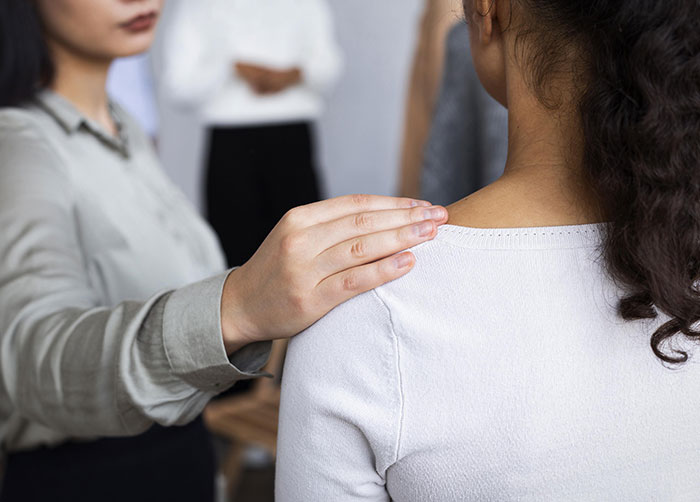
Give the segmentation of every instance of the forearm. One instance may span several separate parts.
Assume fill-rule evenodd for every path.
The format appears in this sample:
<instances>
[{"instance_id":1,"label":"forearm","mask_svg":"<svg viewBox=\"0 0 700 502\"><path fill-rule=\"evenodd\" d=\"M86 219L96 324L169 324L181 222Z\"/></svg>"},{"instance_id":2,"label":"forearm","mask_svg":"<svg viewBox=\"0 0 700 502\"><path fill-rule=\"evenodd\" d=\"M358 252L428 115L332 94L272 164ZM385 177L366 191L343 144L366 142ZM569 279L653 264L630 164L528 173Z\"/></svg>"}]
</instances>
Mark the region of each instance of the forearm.
<instances>
[{"instance_id":1,"label":"forearm","mask_svg":"<svg viewBox=\"0 0 700 502\"><path fill-rule=\"evenodd\" d=\"M99 308L88 309L66 308L47 316L31 306L3 334L1 354L3 385L13 406L25 417L72 436L115 436L136 434L145 430L154 422L166 425L187 423L198 415L212 396L240 380L254 376L266 360L265 347L249 347L234 356L241 368L235 368L224 351L217 311L220 301L220 288L225 276L221 276L163 295L156 295L144 303L126 302L113 309Z\"/></svg>"}]
</instances>

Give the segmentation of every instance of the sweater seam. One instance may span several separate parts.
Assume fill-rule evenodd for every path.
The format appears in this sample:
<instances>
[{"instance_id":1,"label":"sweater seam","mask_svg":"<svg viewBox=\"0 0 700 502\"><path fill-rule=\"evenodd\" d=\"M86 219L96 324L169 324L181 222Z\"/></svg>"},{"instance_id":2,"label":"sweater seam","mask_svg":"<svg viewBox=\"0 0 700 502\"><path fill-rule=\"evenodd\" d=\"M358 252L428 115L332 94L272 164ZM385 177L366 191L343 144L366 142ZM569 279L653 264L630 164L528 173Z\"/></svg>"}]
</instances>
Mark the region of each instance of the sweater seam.
<instances>
[{"instance_id":1,"label":"sweater seam","mask_svg":"<svg viewBox=\"0 0 700 502\"><path fill-rule=\"evenodd\" d=\"M394 342L395 354L396 373L398 381L399 399L400 403L399 408L399 414L398 429L396 437L396 442L393 454L393 464L399 461L402 443L403 429L405 414L405 398L403 382L403 375L401 369L401 355L399 339L391 310L388 305L381 297L375 288L372 292L386 310L389 320L391 334Z\"/></svg>"}]
</instances>

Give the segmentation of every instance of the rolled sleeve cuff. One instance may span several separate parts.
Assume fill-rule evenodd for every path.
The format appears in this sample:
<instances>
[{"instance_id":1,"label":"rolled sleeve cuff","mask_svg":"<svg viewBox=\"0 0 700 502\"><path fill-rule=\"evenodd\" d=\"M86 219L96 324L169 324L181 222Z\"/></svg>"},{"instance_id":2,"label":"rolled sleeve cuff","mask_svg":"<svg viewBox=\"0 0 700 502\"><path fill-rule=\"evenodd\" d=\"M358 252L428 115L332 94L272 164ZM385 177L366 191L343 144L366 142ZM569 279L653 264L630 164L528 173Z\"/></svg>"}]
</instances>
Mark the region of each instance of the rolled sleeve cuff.
<instances>
[{"instance_id":1,"label":"rolled sleeve cuff","mask_svg":"<svg viewBox=\"0 0 700 502\"><path fill-rule=\"evenodd\" d=\"M221 392L237 381L269 375L261 370L269 358L272 342L259 342L248 345L228 357L224 347L221 323L221 301L224 283L231 271L174 291L166 301L163 314L163 341L168 360L173 373L198 389L213 392Z\"/></svg>"}]
</instances>

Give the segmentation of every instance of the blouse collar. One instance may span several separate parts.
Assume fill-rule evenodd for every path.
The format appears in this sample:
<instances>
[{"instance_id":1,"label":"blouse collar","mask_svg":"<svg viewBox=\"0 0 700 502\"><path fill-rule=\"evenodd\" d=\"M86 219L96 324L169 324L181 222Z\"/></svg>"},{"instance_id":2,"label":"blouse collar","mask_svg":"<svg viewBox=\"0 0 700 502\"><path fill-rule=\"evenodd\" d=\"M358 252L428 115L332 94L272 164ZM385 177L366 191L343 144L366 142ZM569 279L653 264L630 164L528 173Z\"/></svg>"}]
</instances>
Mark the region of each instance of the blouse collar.
<instances>
[{"instance_id":1,"label":"blouse collar","mask_svg":"<svg viewBox=\"0 0 700 502\"><path fill-rule=\"evenodd\" d=\"M110 98L109 103L109 111L118 131L116 136L109 133L98 123L82 114L75 106L66 99L53 91L46 89L39 93L36 99L38 104L58 122L68 134L73 134L82 129L92 134L108 146L114 149L126 158L130 156L128 137L122 110Z\"/></svg>"}]
</instances>

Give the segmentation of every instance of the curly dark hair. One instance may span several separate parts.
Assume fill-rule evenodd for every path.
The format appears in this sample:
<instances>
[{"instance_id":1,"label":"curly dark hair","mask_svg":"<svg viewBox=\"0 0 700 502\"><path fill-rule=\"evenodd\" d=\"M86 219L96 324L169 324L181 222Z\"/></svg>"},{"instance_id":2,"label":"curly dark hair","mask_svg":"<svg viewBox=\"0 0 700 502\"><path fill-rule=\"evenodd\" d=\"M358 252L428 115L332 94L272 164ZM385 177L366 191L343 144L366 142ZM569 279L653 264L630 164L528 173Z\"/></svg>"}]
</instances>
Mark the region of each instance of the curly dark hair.
<instances>
[{"instance_id":1,"label":"curly dark hair","mask_svg":"<svg viewBox=\"0 0 700 502\"><path fill-rule=\"evenodd\" d=\"M625 293L618 306L619 315L626 320L655 319L662 315L670 318L651 335L651 347L658 358L672 365L686 362L689 356L680 337L696 342L700 340L700 291L697 283L700 273L700 0L511 0L512 8L517 10L522 26L506 27L519 30L516 38L531 37L533 50L526 54L530 80L537 95L544 104L550 106L554 72L581 71L584 85L576 97L585 141L583 162L587 178L609 222L603 244L603 254L608 272Z\"/></svg>"}]
</instances>

